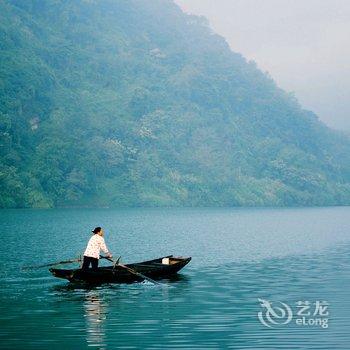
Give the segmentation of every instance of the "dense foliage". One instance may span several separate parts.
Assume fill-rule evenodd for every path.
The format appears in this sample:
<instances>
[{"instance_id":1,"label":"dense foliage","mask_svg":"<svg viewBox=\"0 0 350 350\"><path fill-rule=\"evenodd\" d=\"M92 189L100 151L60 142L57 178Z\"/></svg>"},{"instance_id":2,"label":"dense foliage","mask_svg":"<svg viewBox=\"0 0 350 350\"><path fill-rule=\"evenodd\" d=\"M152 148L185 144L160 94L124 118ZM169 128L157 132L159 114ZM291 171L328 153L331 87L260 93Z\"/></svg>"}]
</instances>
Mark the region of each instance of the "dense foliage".
<instances>
[{"instance_id":1,"label":"dense foliage","mask_svg":"<svg viewBox=\"0 0 350 350\"><path fill-rule=\"evenodd\" d=\"M294 98L277 87L271 78L257 69L255 64L232 52L224 40L212 32L203 18L186 15L170 0L0 0L0 207L109 206L208 205L212 206L265 205L323 205L350 204L350 139L324 127L313 113L303 110Z\"/></svg>"}]
</instances>

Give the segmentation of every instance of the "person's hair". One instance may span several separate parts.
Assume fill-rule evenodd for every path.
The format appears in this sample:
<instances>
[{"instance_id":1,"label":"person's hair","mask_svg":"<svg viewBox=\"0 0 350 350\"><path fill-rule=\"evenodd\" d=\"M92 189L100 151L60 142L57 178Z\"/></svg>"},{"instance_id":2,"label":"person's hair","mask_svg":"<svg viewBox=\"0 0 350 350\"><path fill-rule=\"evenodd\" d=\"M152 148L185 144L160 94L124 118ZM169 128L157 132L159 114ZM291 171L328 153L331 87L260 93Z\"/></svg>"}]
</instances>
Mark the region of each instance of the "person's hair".
<instances>
[{"instance_id":1,"label":"person's hair","mask_svg":"<svg viewBox=\"0 0 350 350\"><path fill-rule=\"evenodd\" d=\"M101 227L96 227L92 232L95 234L99 233L101 231Z\"/></svg>"}]
</instances>

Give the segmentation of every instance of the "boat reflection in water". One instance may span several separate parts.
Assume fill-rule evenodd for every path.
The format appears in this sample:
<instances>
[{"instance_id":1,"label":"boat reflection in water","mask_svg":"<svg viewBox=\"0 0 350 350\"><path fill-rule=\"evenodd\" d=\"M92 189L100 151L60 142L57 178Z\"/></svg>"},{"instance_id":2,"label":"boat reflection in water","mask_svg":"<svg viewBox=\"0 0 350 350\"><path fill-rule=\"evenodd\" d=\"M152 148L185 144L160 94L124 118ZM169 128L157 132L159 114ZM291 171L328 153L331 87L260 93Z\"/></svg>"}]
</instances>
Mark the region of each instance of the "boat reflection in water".
<instances>
[{"instance_id":1,"label":"boat reflection in water","mask_svg":"<svg viewBox=\"0 0 350 350\"><path fill-rule=\"evenodd\" d=\"M98 290L91 290L90 293L86 294L84 302L84 315L86 322L86 341L88 347L97 347L100 349L106 349L107 345L106 344L105 321L107 317L107 312L108 306L105 302L101 300L100 294Z\"/></svg>"}]
</instances>

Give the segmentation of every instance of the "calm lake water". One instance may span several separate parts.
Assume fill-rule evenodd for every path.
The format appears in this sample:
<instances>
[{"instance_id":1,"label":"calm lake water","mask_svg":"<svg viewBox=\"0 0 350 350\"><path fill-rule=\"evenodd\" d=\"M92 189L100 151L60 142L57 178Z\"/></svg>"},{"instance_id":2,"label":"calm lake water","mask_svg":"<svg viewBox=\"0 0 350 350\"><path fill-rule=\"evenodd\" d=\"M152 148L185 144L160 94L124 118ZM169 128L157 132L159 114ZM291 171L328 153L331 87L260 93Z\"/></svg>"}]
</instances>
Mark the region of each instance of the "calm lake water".
<instances>
[{"instance_id":1,"label":"calm lake water","mask_svg":"<svg viewBox=\"0 0 350 350\"><path fill-rule=\"evenodd\" d=\"M100 349L121 348L168 349L175 348L226 349L350 349L350 207L336 207L331 208L265 209L124 209L4 210L0 211L0 223L2 230L2 248L0 260L0 347L5 349ZM99 225L105 228L107 244L116 257L121 255L124 263L150 259L170 254L192 256L193 260L174 280L164 280L159 286L146 283L127 285L106 285L88 289L51 277L47 269L24 271L19 268L26 265L39 264L73 258L83 252L92 228ZM297 324L301 307L299 301L310 302L306 324ZM272 302L275 317L260 305L259 298ZM327 318L328 327L312 324L317 318L322 321ZM267 325L263 325L258 317L259 311Z\"/></svg>"}]
</instances>

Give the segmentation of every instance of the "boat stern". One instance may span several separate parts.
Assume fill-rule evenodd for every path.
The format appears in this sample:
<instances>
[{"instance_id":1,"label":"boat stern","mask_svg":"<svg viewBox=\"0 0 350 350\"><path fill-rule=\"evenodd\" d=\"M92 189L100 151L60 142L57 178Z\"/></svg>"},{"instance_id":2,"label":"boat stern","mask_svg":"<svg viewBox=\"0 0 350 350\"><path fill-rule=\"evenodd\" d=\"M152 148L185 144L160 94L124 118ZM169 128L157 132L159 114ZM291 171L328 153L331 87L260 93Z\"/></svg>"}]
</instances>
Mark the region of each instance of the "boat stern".
<instances>
[{"instance_id":1,"label":"boat stern","mask_svg":"<svg viewBox=\"0 0 350 350\"><path fill-rule=\"evenodd\" d=\"M51 268L49 270L53 276L57 277L58 278L66 279L70 281L73 280L74 276L74 270L59 269Z\"/></svg>"}]
</instances>

